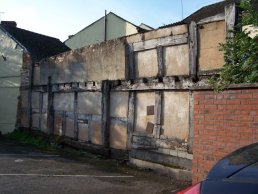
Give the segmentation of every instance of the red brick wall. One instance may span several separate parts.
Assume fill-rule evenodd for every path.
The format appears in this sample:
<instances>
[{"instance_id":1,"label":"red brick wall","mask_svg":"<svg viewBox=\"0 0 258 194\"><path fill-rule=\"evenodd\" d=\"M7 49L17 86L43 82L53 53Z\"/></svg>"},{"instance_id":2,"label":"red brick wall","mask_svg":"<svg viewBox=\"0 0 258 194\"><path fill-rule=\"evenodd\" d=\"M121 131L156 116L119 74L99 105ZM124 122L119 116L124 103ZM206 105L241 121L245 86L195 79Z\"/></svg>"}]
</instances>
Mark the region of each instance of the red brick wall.
<instances>
[{"instance_id":1,"label":"red brick wall","mask_svg":"<svg viewBox=\"0 0 258 194\"><path fill-rule=\"evenodd\" d=\"M230 90L220 93L216 93L212 91L202 91L194 92L194 132L193 155L193 184L204 179L208 172L216 162L229 153L241 147L258 141L258 89L240 89L238 90Z\"/></svg>"}]
</instances>

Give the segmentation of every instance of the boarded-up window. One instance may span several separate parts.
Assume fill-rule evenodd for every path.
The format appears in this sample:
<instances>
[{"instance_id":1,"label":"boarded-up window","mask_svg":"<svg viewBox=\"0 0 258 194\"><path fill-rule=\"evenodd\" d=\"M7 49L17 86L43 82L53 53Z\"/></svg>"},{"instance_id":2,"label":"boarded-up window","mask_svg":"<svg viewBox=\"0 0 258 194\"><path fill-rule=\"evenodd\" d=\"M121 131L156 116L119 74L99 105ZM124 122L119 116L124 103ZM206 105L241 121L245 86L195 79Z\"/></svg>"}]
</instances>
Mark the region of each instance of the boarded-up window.
<instances>
[{"instance_id":1,"label":"boarded-up window","mask_svg":"<svg viewBox=\"0 0 258 194\"><path fill-rule=\"evenodd\" d=\"M206 24L201 25L198 29L199 31L199 40L200 38L199 45L199 69L200 71L204 71L213 70L221 68L224 64L224 59L223 52L219 51L219 43L221 43L225 42L225 36L226 38L225 29L225 24L224 20L219 22L214 22Z\"/></svg>"}]
</instances>

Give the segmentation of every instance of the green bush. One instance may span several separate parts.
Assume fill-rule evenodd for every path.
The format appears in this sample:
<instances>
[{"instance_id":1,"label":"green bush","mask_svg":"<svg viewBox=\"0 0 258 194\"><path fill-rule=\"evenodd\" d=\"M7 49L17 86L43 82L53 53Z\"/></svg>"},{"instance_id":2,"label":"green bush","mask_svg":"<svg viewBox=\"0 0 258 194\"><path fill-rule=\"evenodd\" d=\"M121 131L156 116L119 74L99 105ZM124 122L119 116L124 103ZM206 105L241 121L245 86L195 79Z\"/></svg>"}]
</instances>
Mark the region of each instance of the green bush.
<instances>
[{"instance_id":1,"label":"green bush","mask_svg":"<svg viewBox=\"0 0 258 194\"><path fill-rule=\"evenodd\" d=\"M210 79L210 84L217 90L223 90L231 84L248 83L254 83L258 81L258 44L257 40L258 36L253 39L249 37L249 33L245 31L242 31L242 26L252 24L258 27L258 13L254 10L253 10L251 5L250 0L241 0L240 6L243 10L244 16L239 24L236 29L239 30L232 31L233 35L231 38L227 38L226 42L220 45L220 50L224 52L225 63L223 67L220 71L218 76Z\"/></svg>"}]
</instances>

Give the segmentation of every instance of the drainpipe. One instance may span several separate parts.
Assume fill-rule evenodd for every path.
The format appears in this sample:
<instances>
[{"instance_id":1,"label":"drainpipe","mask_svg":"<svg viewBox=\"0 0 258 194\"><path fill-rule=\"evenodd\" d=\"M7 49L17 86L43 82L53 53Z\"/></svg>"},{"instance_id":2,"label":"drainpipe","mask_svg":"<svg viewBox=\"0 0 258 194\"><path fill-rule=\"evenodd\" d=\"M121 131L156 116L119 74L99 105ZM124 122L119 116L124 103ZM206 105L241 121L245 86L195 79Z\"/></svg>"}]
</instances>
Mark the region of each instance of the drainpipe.
<instances>
[{"instance_id":1,"label":"drainpipe","mask_svg":"<svg viewBox=\"0 0 258 194\"><path fill-rule=\"evenodd\" d=\"M107 10L105 10L104 24L104 41L107 41Z\"/></svg>"}]
</instances>

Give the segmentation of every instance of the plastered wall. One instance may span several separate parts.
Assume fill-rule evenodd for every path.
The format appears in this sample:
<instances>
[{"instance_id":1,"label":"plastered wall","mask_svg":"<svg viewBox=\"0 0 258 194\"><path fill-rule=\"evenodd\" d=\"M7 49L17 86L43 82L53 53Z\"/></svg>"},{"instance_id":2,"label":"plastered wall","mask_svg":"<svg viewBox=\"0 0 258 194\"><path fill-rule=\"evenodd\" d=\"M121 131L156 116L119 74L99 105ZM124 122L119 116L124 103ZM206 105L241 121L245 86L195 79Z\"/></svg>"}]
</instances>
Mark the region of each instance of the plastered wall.
<instances>
[{"instance_id":1,"label":"plastered wall","mask_svg":"<svg viewBox=\"0 0 258 194\"><path fill-rule=\"evenodd\" d=\"M164 130L164 135L170 138L177 138L181 140L185 140L188 138L189 132L189 92L164 92L164 103L163 107L164 111L164 123L162 127Z\"/></svg>"},{"instance_id":2,"label":"plastered wall","mask_svg":"<svg viewBox=\"0 0 258 194\"><path fill-rule=\"evenodd\" d=\"M179 45L175 46L167 47L164 48L164 58L165 74L166 76L181 75L189 75L189 48L188 44L183 44L185 45Z\"/></svg>"},{"instance_id":3,"label":"plastered wall","mask_svg":"<svg viewBox=\"0 0 258 194\"><path fill-rule=\"evenodd\" d=\"M158 67L157 54L156 49L153 49L145 51L137 52L135 54L136 77L138 78L147 77L153 77L157 76L158 72Z\"/></svg>"},{"instance_id":4,"label":"plastered wall","mask_svg":"<svg viewBox=\"0 0 258 194\"><path fill-rule=\"evenodd\" d=\"M188 32L188 26L186 25L180 25L176 26L160 29L155 30L141 34L140 33L133 35L127 37L127 41L129 44L132 43L139 42L147 40L155 39L169 36L174 35L183 34Z\"/></svg>"},{"instance_id":5,"label":"plastered wall","mask_svg":"<svg viewBox=\"0 0 258 194\"><path fill-rule=\"evenodd\" d=\"M111 119L110 128L110 145L112 148L125 150L127 147L127 137L128 139L127 126L128 106L128 99L129 95L128 92L111 92L110 99L110 115Z\"/></svg>"},{"instance_id":6,"label":"plastered wall","mask_svg":"<svg viewBox=\"0 0 258 194\"><path fill-rule=\"evenodd\" d=\"M155 97L155 93L153 92L140 92L136 94L136 104L135 123L135 131L146 133L152 133L152 132L154 128L154 115Z\"/></svg>"},{"instance_id":7,"label":"plastered wall","mask_svg":"<svg viewBox=\"0 0 258 194\"><path fill-rule=\"evenodd\" d=\"M224 21L220 21L218 22L214 22L206 24L200 25L198 29L199 33L199 71L208 71L215 70L220 68L224 65L224 61L223 52L219 50L219 44L225 42L226 36L225 22Z\"/></svg>"},{"instance_id":8,"label":"plastered wall","mask_svg":"<svg viewBox=\"0 0 258 194\"><path fill-rule=\"evenodd\" d=\"M79 114L94 115L101 115L101 106L102 94L99 92L82 92L78 93L78 106L77 111Z\"/></svg>"},{"instance_id":9,"label":"plastered wall","mask_svg":"<svg viewBox=\"0 0 258 194\"><path fill-rule=\"evenodd\" d=\"M159 162L174 161L173 165L181 165L181 162L173 157L184 159L183 167L191 168L189 162L192 158L192 152L187 147L191 134L191 111L192 103L189 91L194 84L190 76L198 76L199 71L206 71L215 70L222 66L223 59L221 54L218 50L217 44L225 39L224 22L212 22L198 27L198 62L195 73L194 68L192 56L193 49L188 41L193 38L186 25L182 25L156 30L142 34L138 34L123 38L113 40L71 51L41 61L38 67L34 67L34 73L40 77L34 78L35 84L44 93L38 94L32 93L32 107L34 111L32 121L33 128L39 126L42 131L49 133L47 126L49 108L48 103L48 81L50 76L52 89L54 114L53 133L57 135L69 137L84 143L103 146L125 151L129 149L140 148L147 148L155 152L154 156L146 154L147 160L154 161L156 156ZM25 108L28 104L25 97L22 104ZM164 160L159 157L164 155L170 159ZM40 105L40 98L44 99L42 105Z\"/></svg>"},{"instance_id":10,"label":"plastered wall","mask_svg":"<svg viewBox=\"0 0 258 194\"><path fill-rule=\"evenodd\" d=\"M0 28L0 91L1 89L0 96L0 132L5 134L14 130L16 121L16 115L18 102L19 90L21 80L20 76L20 72L23 61L23 49L3 31ZM23 122L27 119L23 118Z\"/></svg>"},{"instance_id":11,"label":"plastered wall","mask_svg":"<svg viewBox=\"0 0 258 194\"><path fill-rule=\"evenodd\" d=\"M83 48L75 50L50 58L41 61L40 66L40 84L45 86L48 82L48 78L50 75L52 79L52 83L61 83L80 82L91 81L112 80L125 79L125 70L126 66L125 57L125 43L123 38L109 41Z\"/></svg>"}]
</instances>

